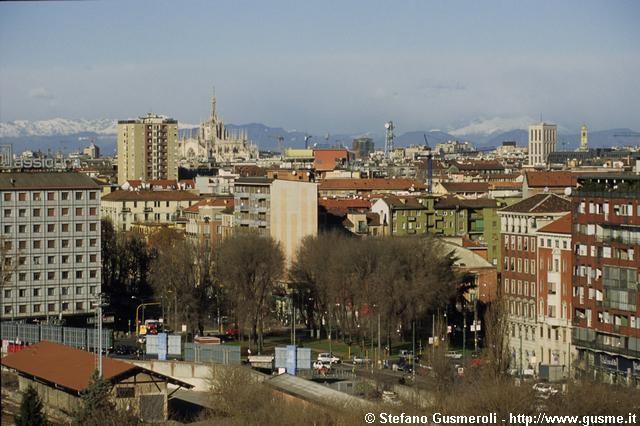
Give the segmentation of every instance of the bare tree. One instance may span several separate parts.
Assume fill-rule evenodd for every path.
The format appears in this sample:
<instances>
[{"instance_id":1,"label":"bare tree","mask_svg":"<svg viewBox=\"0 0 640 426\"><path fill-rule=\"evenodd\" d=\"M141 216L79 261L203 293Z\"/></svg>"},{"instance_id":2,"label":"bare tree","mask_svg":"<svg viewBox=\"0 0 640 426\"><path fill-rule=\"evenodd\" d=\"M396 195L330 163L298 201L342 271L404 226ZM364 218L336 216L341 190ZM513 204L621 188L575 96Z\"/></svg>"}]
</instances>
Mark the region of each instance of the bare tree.
<instances>
[{"instance_id":1,"label":"bare tree","mask_svg":"<svg viewBox=\"0 0 640 426\"><path fill-rule=\"evenodd\" d=\"M509 323L508 318L507 301L499 293L497 297L487 308L484 321L485 325L485 350L488 363L496 376L504 375L509 367L510 362L509 343Z\"/></svg>"},{"instance_id":2,"label":"bare tree","mask_svg":"<svg viewBox=\"0 0 640 426\"><path fill-rule=\"evenodd\" d=\"M284 255L279 244L270 237L266 237L252 232L238 232L224 240L220 247L219 263L216 267L227 293L227 297L231 300L236 314L239 318L248 321L251 327L251 338L260 353L262 349L262 341L264 320L269 311L269 307L272 302L272 292L278 283L284 272Z\"/></svg>"}]
</instances>

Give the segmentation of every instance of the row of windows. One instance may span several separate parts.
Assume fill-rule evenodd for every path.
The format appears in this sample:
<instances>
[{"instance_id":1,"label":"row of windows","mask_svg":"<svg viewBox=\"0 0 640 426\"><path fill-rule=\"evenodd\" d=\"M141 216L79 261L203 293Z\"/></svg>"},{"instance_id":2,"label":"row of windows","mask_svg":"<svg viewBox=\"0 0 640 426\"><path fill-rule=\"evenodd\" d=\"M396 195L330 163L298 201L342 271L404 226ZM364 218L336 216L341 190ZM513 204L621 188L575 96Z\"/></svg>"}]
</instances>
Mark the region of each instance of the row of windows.
<instances>
[{"instance_id":1,"label":"row of windows","mask_svg":"<svg viewBox=\"0 0 640 426\"><path fill-rule=\"evenodd\" d=\"M40 281L44 280L45 273L41 272L32 272L32 281ZM56 271L46 271L46 280L56 280ZM27 272L20 272L17 274L19 282L27 282ZM66 280L70 279L70 271L60 271L60 280ZM84 270L75 270L75 278L80 280L85 277ZM93 269L89 271L88 278L97 278L98 271ZM8 278L11 278L11 274L9 274Z\"/></svg>"},{"instance_id":2,"label":"row of windows","mask_svg":"<svg viewBox=\"0 0 640 426\"><path fill-rule=\"evenodd\" d=\"M45 195L41 192L31 192L31 201L42 201L44 196L46 197L46 201L56 201L57 197L57 192L49 191ZM71 195L73 193L69 191L60 192L60 200L64 201L69 200L72 195L76 201L80 201L84 199L84 191L77 191ZM27 192L17 192L17 201L27 201L28 197ZM5 192L2 199L6 202L12 201L14 197L12 192ZM89 191L89 200L97 200L97 191Z\"/></svg>"},{"instance_id":3,"label":"row of windows","mask_svg":"<svg viewBox=\"0 0 640 426\"><path fill-rule=\"evenodd\" d=\"M46 287L46 294L49 298L57 295L56 289L61 296L65 296L70 295L72 291L72 287ZM31 288L31 295L34 297L39 297L44 295L44 287ZM19 298L23 298L27 297L28 288L20 288L16 291ZM7 299L11 298L14 293L14 289L4 289L3 294L4 298ZM75 286L75 295L83 295L86 287L84 286ZM88 287L89 295L95 295L96 293L97 286L93 285Z\"/></svg>"},{"instance_id":4,"label":"row of windows","mask_svg":"<svg viewBox=\"0 0 640 426\"><path fill-rule=\"evenodd\" d=\"M535 237L526 237L511 235L504 235L504 245L505 249L515 250L517 246L517 250L521 250L535 252Z\"/></svg>"},{"instance_id":5,"label":"row of windows","mask_svg":"<svg viewBox=\"0 0 640 426\"><path fill-rule=\"evenodd\" d=\"M70 208L66 207L60 207L59 210L59 215L65 217L70 216ZM43 209L39 208L32 208L32 217L42 217ZM56 217L56 208L46 208L46 217ZM75 207L75 216L80 217L84 216L85 209L81 207ZM26 208L18 208L18 217L24 218L28 217ZM5 208L3 214L4 218L8 218L12 217L13 213L13 209ZM89 216L97 216L97 207L89 207Z\"/></svg>"},{"instance_id":6,"label":"row of windows","mask_svg":"<svg viewBox=\"0 0 640 426\"><path fill-rule=\"evenodd\" d=\"M60 230L60 232L65 233L70 232L70 223L61 223L58 228L56 223L51 223L46 225L46 232L51 233L56 232L56 228ZM32 224L32 233L38 233L43 232L43 224ZM9 224L3 226L3 233L8 234L13 232L14 225ZM75 223L74 228L76 232L83 232L85 228L85 224L81 222L82 223ZM17 229L19 234L26 233L27 231L27 224L18 224ZM97 222L90 222L88 229L93 232L97 231Z\"/></svg>"},{"instance_id":7,"label":"row of windows","mask_svg":"<svg viewBox=\"0 0 640 426\"><path fill-rule=\"evenodd\" d=\"M43 264L45 256L32 256L32 265L38 265ZM60 255L60 263L65 264L69 264L72 258L71 255ZM12 266L14 262L12 256L6 256L4 259L4 265L8 268ZM46 260L48 265L52 265L56 264L56 256L52 255L47 255ZM85 255L81 254L76 254L74 258L76 263L83 263L85 259ZM18 256L18 265L22 266L27 264L27 256ZM93 253L88 255L89 263L93 263L97 262L97 253Z\"/></svg>"},{"instance_id":8,"label":"row of windows","mask_svg":"<svg viewBox=\"0 0 640 426\"><path fill-rule=\"evenodd\" d=\"M560 248L561 243L559 239L556 239L552 240L551 238L547 238L546 241L546 246L545 244L545 240L544 238L540 238L539 246L542 247L552 248L552 244L555 248ZM566 240L562 240L562 246L563 250L568 248L568 243Z\"/></svg>"},{"instance_id":9,"label":"row of windows","mask_svg":"<svg viewBox=\"0 0 640 426\"><path fill-rule=\"evenodd\" d=\"M518 258L505 256L504 259L504 270L509 271L529 273L529 270L533 275L536 271L535 266L535 259L530 259L532 260Z\"/></svg>"},{"instance_id":10,"label":"row of windows","mask_svg":"<svg viewBox=\"0 0 640 426\"><path fill-rule=\"evenodd\" d=\"M56 242L60 241L59 247L63 248L67 248L71 247L71 239L63 239L59 240L55 239L48 239L50 240L31 240L31 245L33 249L40 249L44 248L44 242L46 241L46 249L55 249L57 245ZM75 239L74 246L77 248L81 248L85 246L85 239L79 238ZM17 246L18 250L27 250L27 240L19 240ZM98 247L97 238L90 238L88 241L88 247ZM7 240L4 243L4 249L8 251L13 249L13 241Z\"/></svg>"},{"instance_id":11,"label":"row of windows","mask_svg":"<svg viewBox=\"0 0 640 426\"><path fill-rule=\"evenodd\" d=\"M43 312L44 304L33 304L31 313L38 313ZM47 312L57 312L57 303L46 303ZM18 307L17 313L21 314L27 314L27 305L21 303ZM81 311L85 310L85 302L75 302L75 311ZM4 305L4 314L9 315L13 313L13 306L9 305ZM64 312L69 310L70 302L61 302L61 311Z\"/></svg>"},{"instance_id":12,"label":"row of windows","mask_svg":"<svg viewBox=\"0 0 640 426\"><path fill-rule=\"evenodd\" d=\"M522 295L526 297L536 297L536 282L530 282L526 281L511 279L504 279L504 285L505 293L509 293L515 295Z\"/></svg>"}]
</instances>

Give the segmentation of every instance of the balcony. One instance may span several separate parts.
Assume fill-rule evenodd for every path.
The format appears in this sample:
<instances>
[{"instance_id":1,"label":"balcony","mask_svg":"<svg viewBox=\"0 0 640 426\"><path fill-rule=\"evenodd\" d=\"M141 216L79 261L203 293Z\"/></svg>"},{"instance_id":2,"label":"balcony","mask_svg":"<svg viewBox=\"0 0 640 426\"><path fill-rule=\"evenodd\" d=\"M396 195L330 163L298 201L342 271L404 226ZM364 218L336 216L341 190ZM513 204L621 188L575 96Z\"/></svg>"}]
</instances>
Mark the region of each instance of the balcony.
<instances>
[{"instance_id":1,"label":"balcony","mask_svg":"<svg viewBox=\"0 0 640 426\"><path fill-rule=\"evenodd\" d=\"M640 351L636 351L622 346L615 346L605 345L596 341L590 341L582 340L573 337L572 342L576 347L581 348L585 348L598 351L602 351L610 353L619 354L633 357L640 358Z\"/></svg>"}]
</instances>

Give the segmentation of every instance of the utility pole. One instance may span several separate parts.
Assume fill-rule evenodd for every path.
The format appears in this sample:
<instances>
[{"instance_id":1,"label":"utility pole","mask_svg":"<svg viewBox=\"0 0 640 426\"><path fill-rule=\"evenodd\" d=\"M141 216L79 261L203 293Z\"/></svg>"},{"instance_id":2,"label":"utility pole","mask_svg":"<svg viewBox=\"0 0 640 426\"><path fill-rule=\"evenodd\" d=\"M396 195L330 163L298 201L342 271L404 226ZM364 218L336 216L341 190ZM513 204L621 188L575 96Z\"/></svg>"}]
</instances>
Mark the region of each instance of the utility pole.
<instances>
[{"instance_id":1,"label":"utility pole","mask_svg":"<svg viewBox=\"0 0 640 426\"><path fill-rule=\"evenodd\" d=\"M522 354L523 350L522 329L520 328L519 328L519 332L520 352L520 358L519 362L520 366L519 371L520 369L520 378L522 378L523 374L523 358Z\"/></svg>"},{"instance_id":2,"label":"utility pole","mask_svg":"<svg viewBox=\"0 0 640 426\"><path fill-rule=\"evenodd\" d=\"M381 360L382 356L381 349L381 338L380 340L381 334L381 333L380 312L378 312L378 342L377 340L378 346L378 369L382 368L382 364Z\"/></svg>"},{"instance_id":3,"label":"utility pole","mask_svg":"<svg viewBox=\"0 0 640 426\"><path fill-rule=\"evenodd\" d=\"M416 347L416 329L415 331L416 322L414 318L412 325L412 374L415 384L415 367Z\"/></svg>"},{"instance_id":4,"label":"utility pole","mask_svg":"<svg viewBox=\"0 0 640 426\"><path fill-rule=\"evenodd\" d=\"M474 352L478 353L478 330L477 309L477 294L474 298Z\"/></svg>"},{"instance_id":5,"label":"utility pole","mask_svg":"<svg viewBox=\"0 0 640 426\"><path fill-rule=\"evenodd\" d=\"M466 316L466 312L464 304L464 299L462 304L463 324L463 340L462 357L463 365L466 360L465 356L466 354L466 329L467 325Z\"/></svg>"}]
</instances>

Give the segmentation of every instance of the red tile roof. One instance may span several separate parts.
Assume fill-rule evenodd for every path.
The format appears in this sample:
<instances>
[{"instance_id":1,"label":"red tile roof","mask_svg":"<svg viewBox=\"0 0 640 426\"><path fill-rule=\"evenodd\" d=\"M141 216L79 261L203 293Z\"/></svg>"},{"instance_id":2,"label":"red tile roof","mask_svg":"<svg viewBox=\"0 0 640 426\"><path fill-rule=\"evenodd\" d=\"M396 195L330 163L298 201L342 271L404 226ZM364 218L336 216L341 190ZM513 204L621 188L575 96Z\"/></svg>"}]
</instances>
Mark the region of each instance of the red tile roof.
<instances>
[{"instance_id":1,"label":"red tile roof","mask_svg":"<svg viewBox=\"0 0 640 426\"><path fill-rule=\"evenodd\" d=\"M562 188L575 186L576 182L575 177L570 171L536 171L530 170L525 173L525 177L528 187L557 187L561 187Z\"/></svg>"},{"instance_id":2,"label":"red tile roof","mask_svg":"<svg viewBox=\"0 0 640 426\"><path fill-rule=\"evenodd\" d=\"M566 234L572 235L572 221L571 214L569 213L543 227L537 231L545 233Z\"/></svg>"},{"instance_id":3,"label":"red tile roof","mask_svg":"<svg viewBox=\"0 0 640 426\"><path fill-rule=\"evenodd\" d=\"M447 191L452 193L469 192L487 192L489 189L489 184L485 182L443 182L442 185Z\"/></svg>"},{"instance_id":4,"label":"red tile roof","mask_svg":"<svg viewBox=\"0 0 640 426\"><path fill-rule=\"evenodd\" d=\"M426 185L420 181L409 179L392 179L375 178L371 179L326 179L322 181L319 186L319 190L398 190L411 190L409 189L421 190L426 189Z\"/></svg>"},{"instance_id":5,"label":"red tile roof","mask_svg":"<svg viewBox=\"0 0 640 426\"><path fill-rule=\"evenodd\" d=\"M367 209L371 207L371 201L364 199L340 198L323 198L318 199L318 206L326 208L327 210L332 209L338 209L361 208L367 208Z\"/></svg>"},{"instance_id":6,"label":"red tile roof","mask_svg":"<svg viewBox=\"0 0 640 426\"><path fill-rule=\"evenodd\" d=\"M218 207L225 208L231 206L235 203L233 198L207 198L209 199L204 199L189 207L183 210L187 212L197 213L201 207Z\"/></svg>"},{"instance_id":7,"label":"red tile roof","mask_svg":"<svg viewBox=\"0 0 640 426\"><path fill-rule=\"evenodd\" d=\"M185 191L152 191L148 190L140 191L132 191L118 190L120 191L115 191L102 197L102 201L196 201L200 199L198 195Z\"/></svg>"},{"instance_id":8,"label":"red tile roof","mask_svg":"<svg viewBox=\"0 0 640 426\"><path fill-rule=\"evenodd\" d=\"M9 354L0 361L2 365L26 374L63 387L69 390L80 392L88 386L92 374L96 368L96 359L95 354L60 344L43 341L26 348L19 352ZM139 369L136 365L103 356L103 376L107 381L132 370Z\"/></svg>"}]
</instances>

